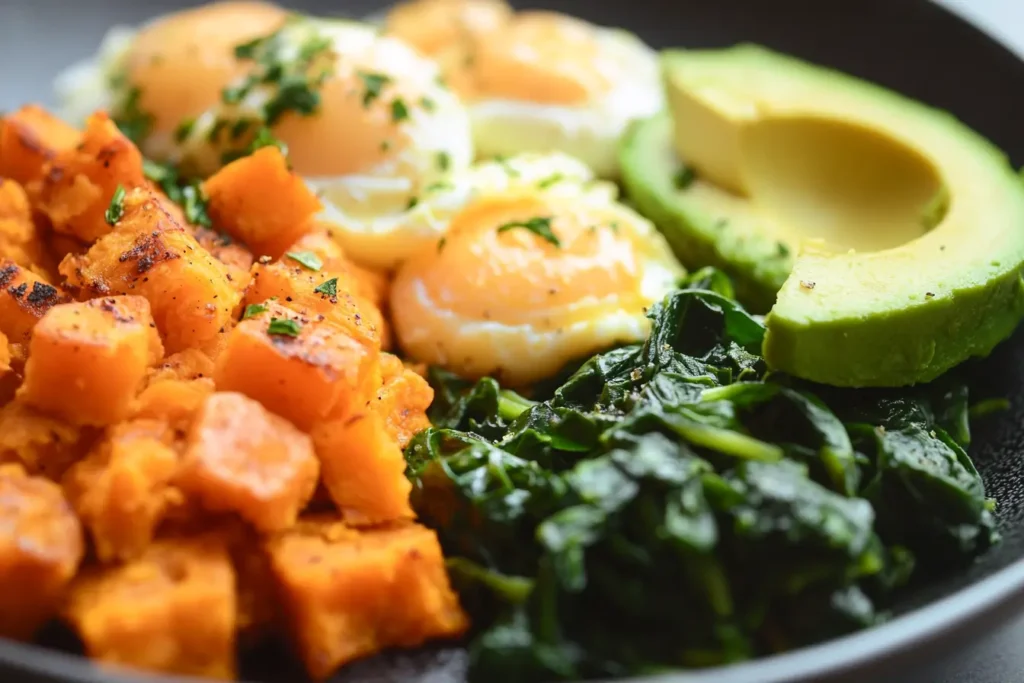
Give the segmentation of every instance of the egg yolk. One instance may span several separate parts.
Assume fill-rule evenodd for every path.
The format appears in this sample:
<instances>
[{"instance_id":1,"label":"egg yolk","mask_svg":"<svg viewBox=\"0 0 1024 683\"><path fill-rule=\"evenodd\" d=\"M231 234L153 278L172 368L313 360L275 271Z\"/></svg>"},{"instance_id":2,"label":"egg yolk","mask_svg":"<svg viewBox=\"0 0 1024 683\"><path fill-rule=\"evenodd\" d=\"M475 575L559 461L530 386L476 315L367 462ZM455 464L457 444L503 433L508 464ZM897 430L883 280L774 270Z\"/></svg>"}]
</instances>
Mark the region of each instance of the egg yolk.
<instances>
[{"instance_id":1,"label":"egg yolk","mask_svg":"<svg viewBox=\"0 0 1024 683\"><path fill-rule=\"evenodd\" d=\"M435 55L450 46L469 37L489 33L496 30L511 19L514 10L503 0L415 0L398 6L388 14L385 28L388 33L402 40L428 55Z\"/></svg>"},{"instance_id":2,"label":"egg yolk","mask_svg":"<svg viewBox=\"0 0 1024 683\"><path fill-rule=\"evenodd\" d=\"M274 32L287 18L286 11L270 3L241 1L218 3L172 14L141 29L135 38L126 56L126 75L129 86L138 88L140 109L153 117L153 131L170 133L184 120L193 118L221 102L222 89L249 69L249 65L235 59L234 46Z\"/></svg>"},{"instance_id":3,"label":"egg yolk","mask_svg":"<svg viewBox=\"0 0 1024 683\"><path fill-rule=\"evenodd\" d=\"M615 343L640 339L647 328L643 310L651 303L651 292L645 292L645 267L653 261L666 259L628 227L618 225L623 214L614 206L587 204L574 197L531 195L493 196L476 201L455 217L439 246L425 249L399 268L390 297L395 327L404 348L418 360L445 365L467 376L496 375L515 385L533 381L557 370L562 364Z\"/></svg>"},{"instance_id":4,"label":"egg yolk","mask_svg":"<svg viewBox=\"0 0 1024 683\"><path fill-rule=\"evenodd\" d=\"M335 58L330 75L320 88L320 104L316 112L309 116L287 113L274 128L274 134L288 145L290 162L299 174L310 176L339 176L364 172L399 157L413 142L407 120L424 107L422 100L428 95L408 79L388 76L376 68L380 61L375 47L360 54L340 55ZM394 168L395 175L403 175L403 168Z\"/></svg>"}]
</instances>

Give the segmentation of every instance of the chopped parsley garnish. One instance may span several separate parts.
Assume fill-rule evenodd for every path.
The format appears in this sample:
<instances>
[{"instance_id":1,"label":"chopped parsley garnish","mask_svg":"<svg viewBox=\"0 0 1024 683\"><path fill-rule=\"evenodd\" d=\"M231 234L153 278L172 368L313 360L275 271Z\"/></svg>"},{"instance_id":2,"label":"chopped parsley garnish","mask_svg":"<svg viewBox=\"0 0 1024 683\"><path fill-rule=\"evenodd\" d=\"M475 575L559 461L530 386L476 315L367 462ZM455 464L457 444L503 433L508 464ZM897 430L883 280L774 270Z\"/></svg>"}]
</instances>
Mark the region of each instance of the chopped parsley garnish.
<instances>
[{"instance_id":1,"label":"chopped parsley garnish","mask_svg":"<svg viewBox=\"0 0 1024 683\"><path fill-rule=\"evenodd\" d=\"M451 183L443 181L437 181L439 182L434 182L426 186L424 189L425 192L432 192L450 189L454 187Z\"/></svg>"},{"instance_id":2,"label":"chopped parsley garnish","mask_svg":"<svg viewBox=\"0 0 1024 683\"><path fill-rule=\"evenodd\" d=\"M287 155L288 148L284 142L274 136L269 127L261 126L249 144L245 149L240 149L228 150L221 155L221 163L227 164L238 159L249 155L259 149L265 147L274 146L281 150L282 155Z\"/></svg>"},{"instance_id":3,"label":"chopped parsley garnish","mask_svg":"<svg viewBox=\"0 0 1024 683\"><path fill-rule=\"evenodd\" d=\"M236 46L234 51L236 58L255 62L255 66L251 73L238 85L225 88L222 92L222 99L226 104L233 105L241 102L260 85L274 86L273 95L264 103L262 112L264 123L272 127L285 113L294 112L304 116L312 115L320 107L320 96L319 89L331 72L328 67L314 73L313 65L330 50L331 42L328 37L315 33L306 38L295 56L283 33L283 28L273 33Z\"/></svg>"},{"instance_id":4,"label":"chopped parsley garnish","mask_svg":"<svg viewBox=\"0 0 1024 683\"><path fill-rule=\"evenodd\" d=\"M559 239L554 233L551 227L552 217L543 217L537 216L524 221L514 221L506 223L498 227L497 232L502 233L514 229L525 229L535 234L556 247L560 247L561 243Z\"/></svg>"},{"instance_id":5,"label":"chopped parsley garnish","mask_svg":"<svg viewBox=\"0 0 1024 683\"><path fill-rule=\"evenodd\" d=\"M254 125L258 125L259 121L247 118L240 118L233 123L230 130L230 136L232 140L237 140L246 134Z\"/></svg>"},{"instance_id":6,"label":"chopped parsley garnish","mask_svg":"<svg viewBox=\"0 0 1024 683\"><path fill-rule=\"evenodd\" d=\"M114 192L108 208L105 213L105 218L107 223L112 226L116 224L123 215L124 211L123 202L126 194L123 186L119 184L116 188Z\"/></svg>"},{"instance_id":7,"label":"chopped parsley garnish","mask_svg":"<svg viewBox=\"0 0 1024 683\"><path fill-rule=\"evenodd\" d=\"M196 179L184 180L173 166L158 163L146 158L143 162L143 173L146 178L158 184L171 201L182 206L186 220L193 224L212 229L212 222L207 211L207 199L202 191L201 182Z\"/></svg>"},{"instance_id":8,"label":"chopped parsley garnish","mask_svg":"<svg viewBox=\"0 0 1024 683\"><path fill-rule=\"evenodd\" d=\"M419 197L413 196L409 198L406 208L406 210L411 210L417 206L419 202Z\"/></svg>"},{"instance_id":9,"label":"chopped parsley garnish","mask_svg":"<svg viewBox=\"0 0 1024 683\"><path fill-rule=\"evenodd\" d=\"M438 170L445 171L449 170L451 160L450 155L446 152L442 151L436 154Z\"/></svg>"},{"instance_id":10,"label":"chopped parsley garnish","mask_svg":"<svg viewBox=\"0 0 1024 683\"><path fill-rule=\"evenodd\" d=\"M314 289L314 292L333 298L337 296L337 290L338 278L337 277L326 280Z\"/></svg>"},{"instance_id":11,"label":"chopped parsley garnish","mask_svg":"<svg viewBox=\"0 0 1024 683\"><path fill-rule=\"evenodd\" d=\"M556 172L538 182L536 186L540 189L545 189L565 179L564 174Z\"/></svg>"},{"instance_id":12,"label":"chopped parsley garnish","mask_svg":"<svg viewBox=\"0 0 1024 683\"><path fill-rule=\"evenodd\" d=\"M357 76L363 81L364 91L362 102L364 107L369 107L373 101L379 98L384 87L390 83L392 79L388 76L384 74L358 71Z\"/></svg>"},{"instance_id":13,"label":"chopped parsley garnish","mask_svg":"<svg viewBox=\"0 0 1024 683\"><path fill-rule=\"evenodd\" d=\"M409 111L407 106L402 98L396 98L391 103L391 109L392 121L395 123L399 123L409 118Z\"/></svg>"},{"instance_id":14,"label":"chopped parsley garnish","mask_svg":"<svg viewBox=\"0 0 1024 683\"><path fill-rule=\"evenodd\" d=\"M391 145L390 141L386 140L383 140L380 145L381 152L386 152L390 150Z\"/></svg>"},{"instance_id":15,"label":"chopped parsley garnish","mask_svg":"<svg viewBox=\"0 0 1024 683\"><path fill-rule=\"evenodd\" d=\"M446 237L441 237L437 243L437 252L440 253L445 248L447 241Z\"/></svg>"},{"instance_id":16,"label":"chopped parsley garnish","mask_svg":"<svg viewBox=\"0 0 1024 683\"><path fill-rule=\"evenodd\" d=\"M300 333L302 328L300 324L293 320L277 318L272 318L267 329L267 333L271 335L279 335L293 337L297 337Z\"/></svg>"},{"instance_id":17,"label":"chopped parsley garnish","mask_svg":"<svg viewBox=\"0 0 1024 683\"><path fill-rule=\"evenodd\" d=\"M676 189L681 190L687 189L692 184L696 178L696 173L692 167L684 165L677 170L673 177L673 181Z\"/></svg>"},{"instance_id":18,"label":"chopped parsley garnish","mask_svg":"<svg viewBox=\"0 0 1024 683\"><path fill-rule=\"evenodd\" d=\"M431 112L436 109L436 104L433 99L426 96L423 96L420 100L420 104L426 111Z\"/></svg>"},{"instance_id":19,"label":"chopped parsley garnish","mask_svg":"<svg viewBox=\"0 0 1024 683\"><path fill-rule=\"evenodd\" d=\"M265 304L250 304L245 307L245 309L241 320L245 320L268 311L269 309Z\"/></svg>"},{"instance_id":20,"label":"chopped parsley garnish","mask_svg":"<svg viewBox=\"0 0 1024 683\"><path fill-rule=\"evenodd\" d=\"M154 121L154 117L140 108L141 89L136 86L129 89L123 100L117 108L117 112L113 119L120 131L137 145L147 137L152 128Z\"/></svg>"},{"instance_id":21,"label":"chopped parsley garnish","mask_svg":"<svg viewBox=\"0 0 1024 683\"><path fill-rule=\"evenodd\" d=\"M315 253L310 251L301 251L299 252L287 252L286 256L295 261L307 269L313 271L319 271L323 265L321 258Z\"/></svg>"},{"instance_id":22,"label":"chopped parsley garnish","mask_svg":"<svg viewBox=\"0 0 1024 683\"><path fill-rule=\"evenodd\" d=\"M174 137L177 142L182 142L189 137L194 127L196 122L194 118L188 118L181 121L175 129Z\"/></svg>"},{"instance_id":23,"label":"chopped parsley garnish","mask_svg":"<svg viewBox=\"0 0 1024 683\"><path fill-rule=\"evenodd\" d=\"M518 177L520 174L519 170L514 167L508 157L503 155L498 155L493 158L494 161L502 166L506 173L511 177Z\"/></svg>"}]
</instances>

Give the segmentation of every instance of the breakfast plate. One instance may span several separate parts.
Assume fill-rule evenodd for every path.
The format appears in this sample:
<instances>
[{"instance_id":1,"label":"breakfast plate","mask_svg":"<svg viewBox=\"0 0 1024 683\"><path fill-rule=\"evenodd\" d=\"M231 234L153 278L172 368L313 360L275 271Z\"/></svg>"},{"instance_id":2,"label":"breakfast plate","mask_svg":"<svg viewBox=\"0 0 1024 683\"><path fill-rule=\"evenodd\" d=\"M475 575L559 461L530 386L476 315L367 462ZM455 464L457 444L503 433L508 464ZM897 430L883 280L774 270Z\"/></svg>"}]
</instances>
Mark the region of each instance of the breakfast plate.
<instances>
[{"instance_id":1,"label":"breakfast plate","mask_svg":"<svg viewBox=\"0 0 1024 683\"><path fill-rule=\"evenodd\" d=\"M703 683L861 680L894 675L990 632L1024 608L1024 403L1021 267L1024 262L1023 64L986 35L930 2L649 2L445 0L286 3L290 11L262 2L37 2L3 9L0 54L11 67L0 98L0 582L11 595L0 603L0 636L0 677L39 683L149 680L346 681L658 680Z\"/></svg>"}]
</instances>

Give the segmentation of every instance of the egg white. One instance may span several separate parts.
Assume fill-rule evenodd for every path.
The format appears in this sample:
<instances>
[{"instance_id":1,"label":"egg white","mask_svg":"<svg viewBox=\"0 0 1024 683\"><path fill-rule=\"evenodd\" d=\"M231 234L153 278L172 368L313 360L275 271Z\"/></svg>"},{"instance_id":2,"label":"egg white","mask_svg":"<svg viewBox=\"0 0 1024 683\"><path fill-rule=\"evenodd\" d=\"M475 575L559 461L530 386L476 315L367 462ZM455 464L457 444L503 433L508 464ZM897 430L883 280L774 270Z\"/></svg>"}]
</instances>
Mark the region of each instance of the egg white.
<instances>
[{"instance_id":1,"label":"egg white","mask_svg":"<svg viewBox=\"0 0 1024 683\"><path fill-rule=\"evenodd\" d=\"M664 106L663 91L656 52L631 33L620 29L594 26L595 42L619 67L619 75L611 88L600 97L584 103L571 105L538 103L519 100L490 98L468 104L478 158L530 152L561 151L582 160L601 177L614 178L618 176L618 143L632 120L653 116Z\"/></svg>"}]
</instances>

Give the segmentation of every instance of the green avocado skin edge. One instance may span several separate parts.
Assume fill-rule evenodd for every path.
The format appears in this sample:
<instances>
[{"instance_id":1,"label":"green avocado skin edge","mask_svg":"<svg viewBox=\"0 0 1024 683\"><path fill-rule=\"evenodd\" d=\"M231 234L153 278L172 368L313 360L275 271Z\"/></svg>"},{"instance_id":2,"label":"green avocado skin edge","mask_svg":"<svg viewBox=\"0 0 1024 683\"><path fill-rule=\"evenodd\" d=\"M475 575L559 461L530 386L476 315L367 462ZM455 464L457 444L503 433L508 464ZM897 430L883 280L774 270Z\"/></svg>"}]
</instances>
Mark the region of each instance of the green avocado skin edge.
<instances>
[{"instance_id":1,"label":"green avocado skin edge","mask_svg":"<svg viewBox=\"0 0 1024 683\"><path fill-rule=\"evenodd\" d=\"M691 270L711 265L728 274L734 283L737 299L753 312L765 313L774 305L775 295L787 278L792 265L792 257L775 242L756 235L742 234L733 229L726 218L707 212L690 202L674 187L673 176L678 167L671 141L671 122L668 114L664 113L649 119L635 121L624 136L620 150L621 179L627 195L640 212L652 220L661 231L684 266Z\"/></svg>"},{"instance_id":2,"label":"green avocado skin edge","mask_svg":"<svg viewBox=\"0 0 1024 683\"><path fill-rule=\"evenodd\" d=\"M970 357L984 357L1013 332L1024 315L1024 282L1019 271L1011 272L973 288L957 291L948 303L933 301L921 306L916 311L900 310L898 326L885 317L871 316L855 319L801 323L769 313L767 317L763 354L770 367L783 368L790 374L811 378L816 382L844 387L904 386L932 381Z\"/></svg>"}]
</instances>

